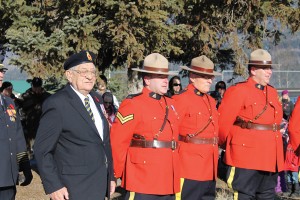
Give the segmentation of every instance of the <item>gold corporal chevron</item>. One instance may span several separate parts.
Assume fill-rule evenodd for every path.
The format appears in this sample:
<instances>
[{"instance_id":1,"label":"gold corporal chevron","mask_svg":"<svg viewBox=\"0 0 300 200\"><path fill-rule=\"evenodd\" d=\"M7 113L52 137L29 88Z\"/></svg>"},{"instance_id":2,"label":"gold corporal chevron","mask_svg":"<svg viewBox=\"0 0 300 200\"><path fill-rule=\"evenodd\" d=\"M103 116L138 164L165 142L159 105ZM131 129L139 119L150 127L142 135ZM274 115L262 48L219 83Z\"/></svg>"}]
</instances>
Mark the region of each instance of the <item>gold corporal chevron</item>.
<instances>
[{"instance_id":1,"label":"gold corporal chevron","mask_svg":"<svg viewBox=\"0 0 300 200\"><path fill-rule=\"evenodd\" d=\"M123 116L119 111L116 116L118 118L122 125L134 119L134 115L132 114L125 116Z\"/></svg>"}]
</instances>

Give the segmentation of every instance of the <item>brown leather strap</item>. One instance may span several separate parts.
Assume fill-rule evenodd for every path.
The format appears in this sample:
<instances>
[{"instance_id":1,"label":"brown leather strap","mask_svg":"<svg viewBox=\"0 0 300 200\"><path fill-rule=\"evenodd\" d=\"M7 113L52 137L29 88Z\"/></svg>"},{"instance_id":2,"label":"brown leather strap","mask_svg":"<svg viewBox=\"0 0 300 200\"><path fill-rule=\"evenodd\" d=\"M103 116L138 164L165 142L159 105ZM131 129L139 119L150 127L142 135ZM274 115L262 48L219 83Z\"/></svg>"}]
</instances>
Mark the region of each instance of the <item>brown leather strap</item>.
<instances>
[{"instance_id":1,"label":"brown leather strap","mask_svg":"<svg viewBox=\"0 0 300 200\"><path fill-rule=\"evenodd\" d=\"M239 118L238 117L234 123L235 126L238 126L244 129L248 129L263 130L270 130L275 131L279 130L279 125L275 123L276 124L260 124L254 123L250 121L247 122Z\"/></svg>"},{"instance_id":2,"label":"brown leather strap","mask_svg":"<svg viewBox=\"0 0 300 200\"><path fill-rule=\"evenodd\" d=\"M155 140L155 139L151 141L147 140L136 140L132 139L131 142L130 146L132 147L149 148L164 148L177 149L178 144L177 143L176 141L161 141Z\"/></svg>"},{"instance_id":3,"label":"brown leather strap","mask_svg":"<svg viewBox=\"0 0 300 200\"><path fill-rule=\"evenodd\" d=\"M189 137L188 135L186 136L179 135L179 141L182 141L186 143L201 144L213 144L217 145L218 143L218 137L208 138L203 138Z\"/></svg>"}]
</instances>

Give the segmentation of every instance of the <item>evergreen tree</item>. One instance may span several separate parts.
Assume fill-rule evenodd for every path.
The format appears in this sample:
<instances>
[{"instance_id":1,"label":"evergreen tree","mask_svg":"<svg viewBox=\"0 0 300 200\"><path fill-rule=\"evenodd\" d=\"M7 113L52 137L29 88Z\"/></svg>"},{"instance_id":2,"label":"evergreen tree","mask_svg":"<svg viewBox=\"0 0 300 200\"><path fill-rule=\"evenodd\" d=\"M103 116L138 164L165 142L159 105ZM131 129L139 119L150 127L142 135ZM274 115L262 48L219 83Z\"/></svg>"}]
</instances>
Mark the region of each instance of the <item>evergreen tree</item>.
<instances>
[{"instance_id":1,"label":"evergreen tree","mask_svg":"<svg viewBox=\"0 0 300 200\"><path fill-rule=\"evenodd\" d=\"M97 66L102 73L109 69L140 67L145 56L154 52L159 52L165 56L172 62L181 62L187 65L193 57L204 54L212 59L220 69L234 68L237 74L246 74L243 65L247 60L247 56L252 49L259 48L269 49L262 41L269 41L276 45L283 36L282 31L288 29L292 33L299 30L299 0L283 0L279 1L263 0L178 0L124 0L120 1L112 0L62 0L58 1L50 0L8 0L0 1L1 35L0 43L5 44L6 49L14 53L11 63L18 66L32 76L39 76L58 85L62 82L63 72L62 65L66 58L75 52L86 49L98 54ZM139 90L141 86L136 73L128 71L130 93Z\"/></svg>"}]
</instances>

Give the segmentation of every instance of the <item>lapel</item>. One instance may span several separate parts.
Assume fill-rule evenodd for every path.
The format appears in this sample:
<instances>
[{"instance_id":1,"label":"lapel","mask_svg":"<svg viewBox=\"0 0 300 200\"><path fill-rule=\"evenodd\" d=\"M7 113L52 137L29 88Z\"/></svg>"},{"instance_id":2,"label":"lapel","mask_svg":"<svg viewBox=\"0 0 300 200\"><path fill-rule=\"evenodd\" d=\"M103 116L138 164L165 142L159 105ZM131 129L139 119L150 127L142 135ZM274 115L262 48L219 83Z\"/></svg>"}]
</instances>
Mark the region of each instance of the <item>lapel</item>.
<instances>
[{"instance_id":1,"label":"lapel","mask_svg":"<svg viewBox=\"0 0 300 200\"><path fill-rule=\"evenodd\" d=\"M102 120L103 128L103 140L108 136L109 132L109 127L108 122L104 114L105 110L104 109L103 101L101 95L100 95L94 91L91 91L90 94L99 112L100 116Z\"/></svg>"},{"instance_id":2,"label":"lapel","mask_svg":"<svg viewBox=\"0 0 300 200\"><path fill-rule=\"evenodd\" d=\"M70 103L73 107L74 109L78 111L78 112L82 117L89 125L94 131L101 140L102 142L102 140L94 123L87 111L78 95L74 92L70 85L69 84L66 86L66 90L69 94L70 98Z\"/></svg>"}]
</instances>

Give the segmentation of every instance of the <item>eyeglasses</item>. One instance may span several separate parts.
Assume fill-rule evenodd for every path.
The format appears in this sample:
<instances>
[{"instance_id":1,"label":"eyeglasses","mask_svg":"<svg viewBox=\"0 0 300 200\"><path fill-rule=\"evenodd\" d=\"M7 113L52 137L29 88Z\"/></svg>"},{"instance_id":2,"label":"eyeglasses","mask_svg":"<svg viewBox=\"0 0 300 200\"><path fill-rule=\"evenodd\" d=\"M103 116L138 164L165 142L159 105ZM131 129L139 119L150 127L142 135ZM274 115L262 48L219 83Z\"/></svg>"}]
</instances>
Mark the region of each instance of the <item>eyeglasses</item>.
<instances>
[{"instance_id":1,"label":"eyeglasses","mask_svg":"<svg viewBox=\"0 0 300 200\"><path fill-rule=\"evenodd\" d=\"M97 71L82 70L78 70L72 69L72 71L74 71L81 75L82 77L86 77L88 75L93 75L91 76L96 77L97 73Z\"/></svg>"},{"instance_id":2,"label":"eyeglasses","mask_svg":"<svg viewBox=\"0 0 300 200\"><path fill-rule=\"evenodd\" d=\"M181 86L181 84L179 83L174 83L173 86Z\"/></svg>"}]
</instances>

